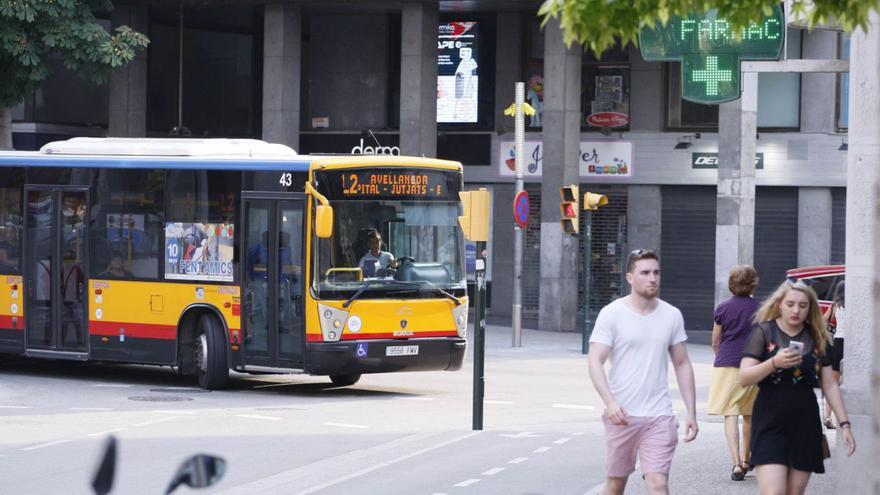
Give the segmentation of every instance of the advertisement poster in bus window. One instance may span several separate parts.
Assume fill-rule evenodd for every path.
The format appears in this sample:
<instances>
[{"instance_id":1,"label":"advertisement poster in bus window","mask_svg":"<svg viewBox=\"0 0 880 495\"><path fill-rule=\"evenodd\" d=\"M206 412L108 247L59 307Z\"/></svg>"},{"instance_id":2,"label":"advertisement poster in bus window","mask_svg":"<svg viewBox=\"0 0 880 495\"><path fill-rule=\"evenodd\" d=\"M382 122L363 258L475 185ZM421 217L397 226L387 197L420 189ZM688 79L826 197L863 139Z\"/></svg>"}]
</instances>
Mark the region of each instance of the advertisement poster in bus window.
<instances>
[{"instance_id":1,"label":"advertisement poster in bus window","mask_svg":"<svg viewBox=\"0 0 880 495\"><path fill-rule=\"evenodd\" d=\"M458 21L439 24L438 44L437 123L476 123L478 119L479 70L477 60L478 23L474 21Z\"/></svg>"},{"instance_id":2,"label":"advertisement poster in bus window","mask_svg":"<svg viewBox=\"0 0 880 495\"><path fill-rule=\"evenodd\" d=\"M233 282L233 259L234 229L233 224L189 223L167 222L165 228L165 278L177 280Z\"/></svg>"}]
</instances>

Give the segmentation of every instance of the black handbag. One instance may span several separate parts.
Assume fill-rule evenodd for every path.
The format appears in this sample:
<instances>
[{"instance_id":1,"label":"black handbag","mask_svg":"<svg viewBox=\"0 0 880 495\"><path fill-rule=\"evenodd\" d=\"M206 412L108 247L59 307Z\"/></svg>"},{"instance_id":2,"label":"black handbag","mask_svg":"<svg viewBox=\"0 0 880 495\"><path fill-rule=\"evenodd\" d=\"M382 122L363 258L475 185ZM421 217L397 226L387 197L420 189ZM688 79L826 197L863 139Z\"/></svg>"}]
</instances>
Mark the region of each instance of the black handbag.
<instances>
[{"instance_id":1,"label":"black handbag","mask_svg":"<svg viewBox=\"0 0 880 495\"><path fill-rule=\"evenodd\" d=\"M831 457L830 448L828 443L827 436L822 432L820 443L820 447L822 458L823 460Z\"/></svg>"}]
</instances>

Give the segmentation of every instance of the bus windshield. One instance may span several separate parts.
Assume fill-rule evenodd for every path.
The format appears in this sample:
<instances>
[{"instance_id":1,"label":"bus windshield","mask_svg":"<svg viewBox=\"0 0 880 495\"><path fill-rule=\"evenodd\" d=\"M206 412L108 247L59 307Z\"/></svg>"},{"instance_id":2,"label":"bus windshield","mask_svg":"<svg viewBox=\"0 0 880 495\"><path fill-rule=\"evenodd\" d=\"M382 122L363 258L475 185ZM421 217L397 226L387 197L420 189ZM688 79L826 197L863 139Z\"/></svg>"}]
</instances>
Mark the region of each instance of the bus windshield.
<instances>
[{"instance_id":1,"label":"bus windshield","mask_svg":"<svg viewBox=\"0 0 880 495\"><path fill-rule=\"evenodd\" d=\"M314 288L319 298L350 298L357 292L359 297L438 297L438 289L457 296L464 296L466 285L463 236L457 222L459 210L457 201L348 200L344 201L330 201L334 209L334 235L328 239L319 239L315 261L317 267Z\"/></svg>"}]
</instances>

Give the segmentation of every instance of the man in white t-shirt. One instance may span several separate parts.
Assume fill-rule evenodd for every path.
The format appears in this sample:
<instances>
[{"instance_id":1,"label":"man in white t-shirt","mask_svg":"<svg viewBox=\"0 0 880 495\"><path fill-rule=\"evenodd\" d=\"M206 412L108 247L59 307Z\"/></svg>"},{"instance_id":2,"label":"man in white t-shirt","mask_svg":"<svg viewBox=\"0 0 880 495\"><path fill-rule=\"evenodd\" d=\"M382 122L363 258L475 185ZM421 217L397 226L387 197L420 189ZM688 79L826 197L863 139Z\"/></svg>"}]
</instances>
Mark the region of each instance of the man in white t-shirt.
<instances>
[{"instance_id":1,"label":"man in white t-shirt","mask_svg":"<svg viewBox=\"0 0 880 495\"><path fill-rule=\"evenodd\" d=\"M687 413L685 442L693 441L698 432L695 407L695 385L693 369L687 353L683 317L678 309L657 297L660 279L660 260L652 250L632 251L628 264L627 280L631 287L631 293L605 306L598 315L590 340L589 373L593 384L606 406L603 416L606 442L606 495L623 494L629 476L635 469L637 455L648 490L653 494L668 494L668 475L678 438L677 431L678 425L668 392L667 360L671 359ZM611 360L607 379L604 368L605 360Z\"/></svg>"}]
</instances>

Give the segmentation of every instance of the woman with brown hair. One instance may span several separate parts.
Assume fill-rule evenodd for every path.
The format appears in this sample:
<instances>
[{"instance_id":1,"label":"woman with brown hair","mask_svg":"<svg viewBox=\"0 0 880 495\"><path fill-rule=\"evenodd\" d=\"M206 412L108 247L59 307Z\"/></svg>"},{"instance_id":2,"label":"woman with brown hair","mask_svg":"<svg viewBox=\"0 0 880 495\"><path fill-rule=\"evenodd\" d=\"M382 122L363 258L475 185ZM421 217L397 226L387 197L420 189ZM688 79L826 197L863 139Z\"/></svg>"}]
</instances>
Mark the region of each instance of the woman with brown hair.
<instances>
[{"instance_id":1,"label":"woman with brown hair","mask_svg":"<svg viewBox=\"0 0 880 495\"><path fill-rule=\"evenodd\" d=\"M740 384L744 386L758 383L759 389L753 412L750 465L756 466L760 494L803 494L812 472L824 473L822 445L823 437L818 404L813 388L820 386L838 419L848 455L853 455L856 446L839 387L832 374L830 358L827 352L828 338L815 292L804 283L786 281L762 305L755 318L757 322L744 348L739 374Z\"/></svg>"},{"instance_id":2,"label":"woman with brown hair","mask_svg":"<svg viewBox=\"0 0 880 495\"><path fill-rule=\"evenodd\" d=\"M752 322L760 304L752 298L758 284L758 274L751 265L739 265L730 270L728 287L733 296L718 305L714 314L714 324L712 332L712 348L715 354L708 400L708 415L723 415L725 435L734 465L730 474L732 481L743 481L750 459L749 443L753 405L757 394L757 387L753 385L745 387L741 386L738 380L739 368L744 346L752 330ZM743 417L742 442L740 442L739 423L739 416Z\"/></svg>"}]
</instances>

